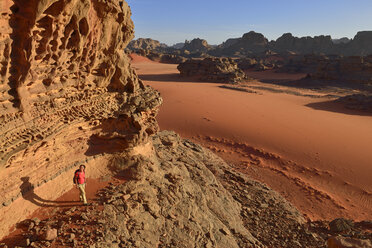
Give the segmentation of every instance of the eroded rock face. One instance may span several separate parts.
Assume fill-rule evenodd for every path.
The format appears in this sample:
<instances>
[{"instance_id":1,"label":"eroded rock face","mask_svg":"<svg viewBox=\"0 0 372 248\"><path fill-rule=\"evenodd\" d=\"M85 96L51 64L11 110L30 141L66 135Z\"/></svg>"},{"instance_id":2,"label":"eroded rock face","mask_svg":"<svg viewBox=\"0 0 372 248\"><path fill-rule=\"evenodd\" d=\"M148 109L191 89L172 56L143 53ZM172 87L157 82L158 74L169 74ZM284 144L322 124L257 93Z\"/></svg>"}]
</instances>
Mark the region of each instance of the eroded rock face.
<instances>
[{"instance_id":1,"label":"eroded rock face","mask_svg":"<svg viewBox=\"0 0 372 248\"><path fill-rule=\"evenodd\" d=\"M146 143L150 135L156 133L158 128L155 118L156 112L161 100L157 92L144 86L130 66L129 60L123 50L133 37L133 24L130 18L130 9L124 1L108 0L23 0L16 1L1 0L0 7L0 166L1 173L0 220L0 238L5 233L7 228L28 212L23 210L12 221L8 215L18 213L12 203L22 197L26 199L30 191L35 192L39 186L57 178L64 172L80 163L89 163L101 157ZM54 198L64 190L57 188ZM66 185L66 191L71 185Z\"/></svg>"},{"instance_id":2,"label":"eroded rock face","mask_svg":"<svg viewBox=\"0 0 372 248\"><path fill-rule=\"evenodd\" d=\"M238 66L236 62L229 58L206 58L202 60L196 60L190 59L185 62L180 64L177 68L179 70L182 77L197 76L201 80L210 82L229 83L236 83L241 81L247 78L245 74Z\"/></svg>"}]
</instances>

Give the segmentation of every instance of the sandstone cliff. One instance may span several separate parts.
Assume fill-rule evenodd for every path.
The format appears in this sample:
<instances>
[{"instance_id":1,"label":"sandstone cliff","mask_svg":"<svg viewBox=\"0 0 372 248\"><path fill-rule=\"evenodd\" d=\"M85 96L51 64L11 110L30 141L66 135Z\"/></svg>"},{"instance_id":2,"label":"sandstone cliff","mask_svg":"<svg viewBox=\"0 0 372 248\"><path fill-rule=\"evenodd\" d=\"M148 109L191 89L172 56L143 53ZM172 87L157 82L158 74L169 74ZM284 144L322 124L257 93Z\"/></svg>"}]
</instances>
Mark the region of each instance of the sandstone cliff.
<instances>
[{"instance_id":1,"label":"sandstone cliff","mask_svg":"<svg viewBox=\"0 0 372 248\"><path fill-rule=\"evenodd\" d=\"M0 193L0 237L7 233L9 227L43 203L35 204L35 199L26 199L32 192L52 200L71 186L71 168L81 163L86 163L92 174L100 174L107 163L104 158L110 154L146 144L149 136L157 131L158 127L154 117L161 100L158 94L153 90L144 86L130 66L129 61L123 50L133 37L133 24L130 18L131 12L125 1L107 0L1 0L0 7L0 123Z\"/></svg>"}]
</instances>

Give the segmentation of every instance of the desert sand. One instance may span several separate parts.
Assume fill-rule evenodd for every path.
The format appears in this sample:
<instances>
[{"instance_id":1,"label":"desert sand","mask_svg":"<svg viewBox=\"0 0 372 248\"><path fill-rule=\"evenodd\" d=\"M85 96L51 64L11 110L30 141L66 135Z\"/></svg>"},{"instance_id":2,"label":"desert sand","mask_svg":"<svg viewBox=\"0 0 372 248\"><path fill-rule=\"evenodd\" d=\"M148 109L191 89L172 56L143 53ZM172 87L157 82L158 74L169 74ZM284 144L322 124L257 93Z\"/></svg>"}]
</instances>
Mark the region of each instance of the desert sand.
<instances>
[{"instance_id":1,"label":"desert sand","mask_svg":"<svg viewBox=\"0 0 372 248\"><path fill-rule=\"evenodd\" d=\"M331 219L338 217L345 217L357 220L372 219L372 117L366 114L348 111L332 103L328 97L312 97L283 93L274 93L266 88L280 89L284 91L289 90L282 86L275 86L258 82L251 83L258 89L256 94L219 88L220 84L199 82L191 78L180 78L175 65L156 63L136 55L132 55L133 66L144 82L160 92L164 101L157 119L161 129L172 130L209 148L227 161L237 169L266 184L276 190L299 209L310 220ZM267 78L275 81L275 74L265 75L261 73L252 73L257 79ZM296 77L293 75L277 74L278 80ZM296 91L308 95L310 91L296 89ZM318 96L322 94L313 93Z\"/></svg>"}]
</instances>

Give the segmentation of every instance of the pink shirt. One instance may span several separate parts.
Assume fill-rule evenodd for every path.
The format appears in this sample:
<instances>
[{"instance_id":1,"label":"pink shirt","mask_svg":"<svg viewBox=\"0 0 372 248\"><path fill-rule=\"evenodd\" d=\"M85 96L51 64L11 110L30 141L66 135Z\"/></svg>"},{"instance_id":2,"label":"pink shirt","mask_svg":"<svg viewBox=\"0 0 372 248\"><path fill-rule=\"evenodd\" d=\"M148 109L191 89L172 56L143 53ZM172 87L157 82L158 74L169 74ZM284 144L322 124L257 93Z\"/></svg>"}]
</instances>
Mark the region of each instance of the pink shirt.
<instances>
[{"instance_id":1,"label":"pink shirt","mask_svg":"<svg viewBox=\"0 0 372 248\"><path fill-rule=\"evenodd\" d=\"M81 171L79 171L75 174L77 174L76 176L78 184L84 184L85 182L85 172Z\"/></svg>"}]
</instances>

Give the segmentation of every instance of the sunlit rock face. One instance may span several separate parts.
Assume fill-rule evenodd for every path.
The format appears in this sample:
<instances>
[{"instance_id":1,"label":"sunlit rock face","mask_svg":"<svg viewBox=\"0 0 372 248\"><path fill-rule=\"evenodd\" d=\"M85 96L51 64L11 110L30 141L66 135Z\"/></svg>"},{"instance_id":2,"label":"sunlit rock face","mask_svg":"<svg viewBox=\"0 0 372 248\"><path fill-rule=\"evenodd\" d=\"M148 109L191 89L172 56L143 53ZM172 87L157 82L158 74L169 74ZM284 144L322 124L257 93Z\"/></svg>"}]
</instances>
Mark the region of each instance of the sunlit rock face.
<instances>
[{"instance_id":1,"label":"sunlit rock face","mask_svg":"<svg viewBox=\"0 0 372 248\"><path fill-rule=\"evenodd\" d=\"M130 59L124 54L124 49L134 36L134 26L130 17L131 12L126 2L115 0L0 0L0 179L1 183L0 188L0 237L6 233L7 228L33 209L31 204L27 210L19 208L24 195L30 190L44 192L46 197L56 197L71 185L62 184L52 190L42 190L45 184L57 183L65 180L71 184L71 180L63 179L73 167L80 163L93 164L91 169L106 165L110 154L119 153L147 143L150 136L158 131L155 115L162 100L157 92L144 86L130 66ZM18 213L17 218L10 218L10 212ZM25 183L25 177L30 187L22 188Z\"/></svg>"}]
</instances>

